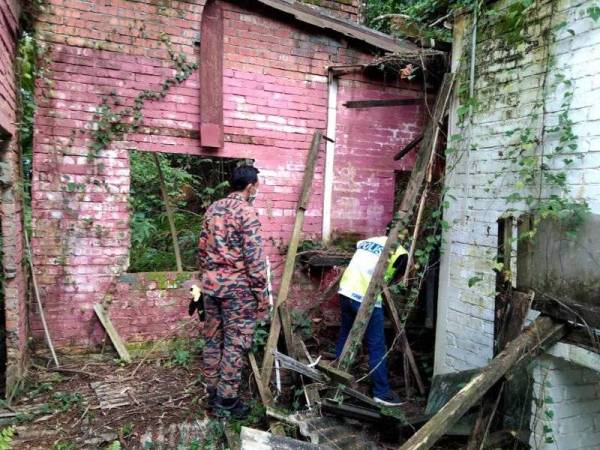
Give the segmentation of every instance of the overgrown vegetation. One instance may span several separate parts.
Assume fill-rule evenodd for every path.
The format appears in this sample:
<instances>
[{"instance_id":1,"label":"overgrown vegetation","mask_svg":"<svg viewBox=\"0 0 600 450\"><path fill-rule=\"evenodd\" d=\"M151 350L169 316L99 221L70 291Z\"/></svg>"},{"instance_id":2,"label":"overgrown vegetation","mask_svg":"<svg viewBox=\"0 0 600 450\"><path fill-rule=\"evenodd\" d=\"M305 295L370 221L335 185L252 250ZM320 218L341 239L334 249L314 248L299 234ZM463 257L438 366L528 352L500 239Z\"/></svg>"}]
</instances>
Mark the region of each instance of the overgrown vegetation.
<instances>
[{"instance_id":1,"label":"overgrown vegetation","mask_svg":"<svg viewBox=\"0 0 600 450\"><path fill-rule=\"evenodd\" d=\"M367 0L364 12L364 17L366 25L381 31L402 36L419 37L430 37L447 41L451 41L451 31L444 27L444 21L452 19L453 11L476 4L474 0Z\"/></svg>"},{"instance_id":2,"label":"overgrown vegetation","mask_svg":"<svg viewBox=\"0 0 600 450\"><path fill-rule=\"evenodd\" d=\"M204 212L213 201L224 196L229 188L228 178L238 161L233 160L204 158L174 154L158 154L159 160L165 180L165 187L174 211L174 217L184 270L197 270L197 239ZM161 196L158 170L152 154L147 152L130 151L130 178L131 234L130 271L135 272L175 270L176 265L169 225L164 202Z\"/></svg>"}]
</instances>

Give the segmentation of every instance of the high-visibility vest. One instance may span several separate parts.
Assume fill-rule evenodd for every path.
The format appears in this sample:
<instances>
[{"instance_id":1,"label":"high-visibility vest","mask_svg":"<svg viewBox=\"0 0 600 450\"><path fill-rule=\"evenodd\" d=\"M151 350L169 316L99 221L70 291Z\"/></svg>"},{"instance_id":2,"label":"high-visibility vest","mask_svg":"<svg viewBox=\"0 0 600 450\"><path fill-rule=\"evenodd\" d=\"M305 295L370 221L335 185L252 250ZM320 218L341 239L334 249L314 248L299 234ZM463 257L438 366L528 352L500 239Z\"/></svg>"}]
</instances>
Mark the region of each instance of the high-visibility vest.
<instances>
[{"instance_id":1,"label":"high-visibility vest","mask_svg":"<svg viewBox=\"0 0 600 450\"><path fill-rule=\"evenodd\" d=\"M361 302L366 293L379 257L383 250L387 237L385 236L379 236L357 242L357 249L344 273L340 282L339 294L346 296L356 301ZM390 256L384 278L386 282L390 280L394 273L394 264L398 257L408 252L401 246L398 246L394 254ZM381 307L381 296L379 296L374 306Z\"/></svg>"}]
</instances>

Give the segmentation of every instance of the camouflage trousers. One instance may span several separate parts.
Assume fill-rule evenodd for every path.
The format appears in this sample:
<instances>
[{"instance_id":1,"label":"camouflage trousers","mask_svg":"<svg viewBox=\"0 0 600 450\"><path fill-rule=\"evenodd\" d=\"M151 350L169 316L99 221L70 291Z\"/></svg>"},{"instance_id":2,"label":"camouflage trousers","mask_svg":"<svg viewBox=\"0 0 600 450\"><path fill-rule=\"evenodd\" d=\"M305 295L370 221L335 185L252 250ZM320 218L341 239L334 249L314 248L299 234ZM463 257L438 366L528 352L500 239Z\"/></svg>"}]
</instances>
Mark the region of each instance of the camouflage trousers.
<instances>
[{"instance_id":1,"label":"camouflage trousers","mask_svg":"<svg viewBox=\"0 0 600 450\"><path fill-rule=\"evenodd\" d=\"M216 386L218 395L224 398L231 398L238 397L243 363L243 358L251 347L256 321L257 302L252 294L248 293L235 298L220 298L204 295L205 318L204 335L206 343L203 352L203 358L204 374L209 385Z\"/></svg>"}]
</instances>

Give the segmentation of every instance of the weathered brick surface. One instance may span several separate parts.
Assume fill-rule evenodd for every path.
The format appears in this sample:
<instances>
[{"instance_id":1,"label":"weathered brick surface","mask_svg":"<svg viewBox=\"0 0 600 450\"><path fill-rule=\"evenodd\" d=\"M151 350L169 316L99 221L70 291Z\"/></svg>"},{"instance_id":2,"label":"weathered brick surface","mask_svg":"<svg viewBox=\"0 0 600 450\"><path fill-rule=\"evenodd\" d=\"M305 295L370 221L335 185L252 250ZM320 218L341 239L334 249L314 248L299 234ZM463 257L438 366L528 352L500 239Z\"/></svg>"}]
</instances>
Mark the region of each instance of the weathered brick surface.
<instances>
[{"instance_id":1,"label":"weathered brick surface","mask_svg":"<svg viewBox=\"0 0 600 450\"><path fill-rule=\"evenodd\" d=\"M374 232L380 234L385 233L385 227L393 216L395 178L394 171L411 170L416 155L412 153L396 163L393 160L394 155L420 132L424 106L419 105L387 107L347 108L343 103L353 100L380 100L419 96L418 87L405 82L389 82L384 85L362 77L347 75L340 80L337 99L336 146L334 169L334 183L332 205L332 231L351 231L365 235Z\"/></svg>"},{"instance_id":2,"label":"weathered brick surface","mask_svg":"<svg viewBox=\"0 0 600 450\"><path fill-rule=\"evenodd\" d=\"M572 166L565 169L572 194L575 198L586 199L594 213L600 212L598 196L600 144L600 123L597 114L600 87L597 74L600 70L600 24L593 21L585 11L592 3L561 0L556 4L553 26L565 20L567 25L558 31L550 52L555 59L555 69L551 69L546 84L546 113L532 123L532 109L543 81L544 42L537 34L547 23L552 2L542 2L537 17L545 17L542 27L529 16L525 23L531 22L527 32L533 36L530 45L521 44L515 51L503 37L482 33L478 44L475 94L482 107L474 114L474 126L461 132L456 125L452 133L461 133L469 145L473 145L478 150L466 152L459 148L460 161L446 178L452 199L444 217L452 226L445 236L446 245L442 263L439 302L441 306L438 327L438 356L435 367L438 372L454 371L484 365L492 355L495 274L492 270L492 261L496 255L497 219L510 208L525 210L524 205L507 202L506 197L515 190L518 166L507 160L507 151L518 138L519 132L509 135L508 131L530 127L540 129L542 117L547 128L556 125L563 89L554 87L556 73L562 71L574 84L574 95L569 116L573 120L581 157L574 157ZM558 134L545 133L543 143L548 155L557 144ZM484 280L470 289L466 281L479 273ZM559 158L557 168L561 167L563 158Z\"/></svg>"},{"instance_id":3,"label":"weathered brick surface","mask_svg":"<svg viewBox=\"0 0 600 450\"><path fill-rule=\"evenodd\" d=\"M318 7L327 11L331 14L336 16L358 22L361 20L361 10L362 4L361 0L300 0L304 3Z\"/></svg>"},{"instance_id":4,"label":"weathered brick surface","mask_svg":"<svg viewBox=\"0 0 600 450\"><path fill-rule=\"evenodd\" d=\"M534 382L532 390L533 394L532 414L530 421L531 434L530 441L531 448L540 449L558 449L562 450L589 449L596 449L600 444L600 374L595 370L577 365L554 356L545 355L536 361L533 371ZM566 344L558 344L566 348Z\"/></svg>"},{"instance_id":5,"label":"weathered brick surface","mask_svg":"<svg viewBox=\"0 0 600 450\"><path fill-rule=\"evenodd\" d=\"M49 0L49 7L37 26L42 39L49 43L47 77L52 83L39 86L36 124L33 191L34 251L42 291L48 305L48 321L59 346L88 346L100 340L91 305L111 295L115 315L128 295L113 295L116 279L127 269L129 236L129 172L128 149L207 155L199 145L198 132L201 88L197 71L182 84L172 87L164 98L144 104L144 132L128 134L90 163L87 157L94 112L105 96L126 106L143 90L155 90L175 72L159 33L167 33L174 50L201 64L194 42L199 36L204 2L189 1L171 2L166 7L151 1L111 1ZM275 269L275 285L282 266L278 246L286 244L293 226L295 210L307 154L313 130L326 128L327 106L327 65L339 63L347 64L370 60L372 50L349 46L348 41L303 25L275 12L222 1L224 21L223 101L225 147L210 155L255 159L263 178L258 204L267 252ZM324 150L318 161L304 228L306 237L319 236L322 224L322 181ZM124 334L142 337L147 329L156 329L155 338L169 333L158 318L178 314L174 309L163 313L156 303L152 313L134 323L123 320ZM396 128L386 131L400 143L409 139L415 129L405 122L419 124L419 110L406 115L389 109L389 124L398 116ZM390 189L386 183L381 199L371 194L369 202L388 202ZM391 165L370 179L390 179L394 170ZM35 314L31 316L34 335L39 338L42 330ZM372 222L361 230L367 233L378 231L385 218L380 223ZM363 149L377 160L380 147ZM397 88L381 88L382 96ZM360 85L354 94L362 98ZM377 90L369 86L365 96ZM393 153L390 145L384 154Z\"/></svg>"},{"instance_id":6,"label":"weathered brick surface","mask_svg":"<svg viewBox=\"0 0 600 450\"><path fill-rule=\"evenodd\" d=\"M3 183L0 189L0 200L2 220L2 263L4 275L4 297L7 356L7 386L11 386L22 375L27 335L26 306L26 285L24 267L22 215L20 172L20 160L18 156L16 129L17 112L16 85L13 61L16 55L18 35L18 19L20 11L19 3L15 0L0 0L0 147L5 146L0 169Z\"/></svg>"},{"instance_id":7,"label":"weathered brick surface","mask_svg":"<svg viewBox=\"0 0 600 450\"><path fill-rule=\"evenodd\" d=\"M508 150L517 143L521 129L546 130L557 125L565 86L556 86L556 74L561 73L574 84L570 115L578 146L576 154L565 154L574 160L570 167L565 167L561 157L556 160L556 168L565 171L573 198L587 200L594 214L600 212L598 189L600 181L600 123L598 115L600 56L600 23L591 19L587 11L595 3L590 1L551 0L535 3L531 14L525 14L524 28L529 42L513 47L503 35L493 35L494 28L482 26L477 43L475 94L480 105L473 117L473 125L462 130L457 125L455 103L452 133L460 133L465 140L458 150L458 163L451 158L447 180L451 200L444 217L452 226L444 235L445 245L441 268L436 345L435 373L442 373L484 366L493 355L495 273L491 270L497 254L497 219L509 209L526 210L525 205L507 201L508 195L514 192L520 166L508 160ZM554 428L558 445L548 444L548 448L597 448L599 439L591 435L587 444L577 441L577 447L569 447L570 431ZM555 39L550 45L549 53L553 62L546 79L544 75L545 43L540 31L548 28L550 19ZM550 154L559 141L560 133L545 132L540 141L546 155ZM455 28L458 32L456 42L462 42L467 54L470 50L470 26L467 21L466 32L462 32L460 21ZM578 383L559 366L554 373L565 386ZM533 115L535 103L546 95L545 114ZM585 399L572 398L572 407L583 411ZM484 279L470 288L468 280L478 274ZM561 407L557 406L556 417L562 417ZM597 402L597 391L593 394L589 398ZM498 2L496 6L504 7L507 2ZM565 27L556 27L564 21Z\"/></svg>"}]
</instances>

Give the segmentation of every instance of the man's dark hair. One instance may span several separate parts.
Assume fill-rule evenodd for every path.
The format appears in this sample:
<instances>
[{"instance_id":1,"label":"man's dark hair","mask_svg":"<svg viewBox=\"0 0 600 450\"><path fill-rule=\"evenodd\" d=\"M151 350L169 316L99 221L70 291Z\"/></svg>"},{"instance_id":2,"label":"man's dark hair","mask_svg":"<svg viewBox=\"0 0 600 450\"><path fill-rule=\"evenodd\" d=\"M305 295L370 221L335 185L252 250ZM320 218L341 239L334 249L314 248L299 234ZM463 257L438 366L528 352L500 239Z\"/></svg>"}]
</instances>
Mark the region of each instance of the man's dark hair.
<instances>
[{"instance_id":1,"label":"man's dark hair","mask_svg":"<svg viewBox=\"0 0 600 450\"><path fill-rule=\"evenodd\" d=\"M258 180L258 176L259 170L252 166L246 165L236 167L233 171L231 179L231 186L234 191L242 191L250 184L256 183Z\"/></svg>"}]
</instances>

